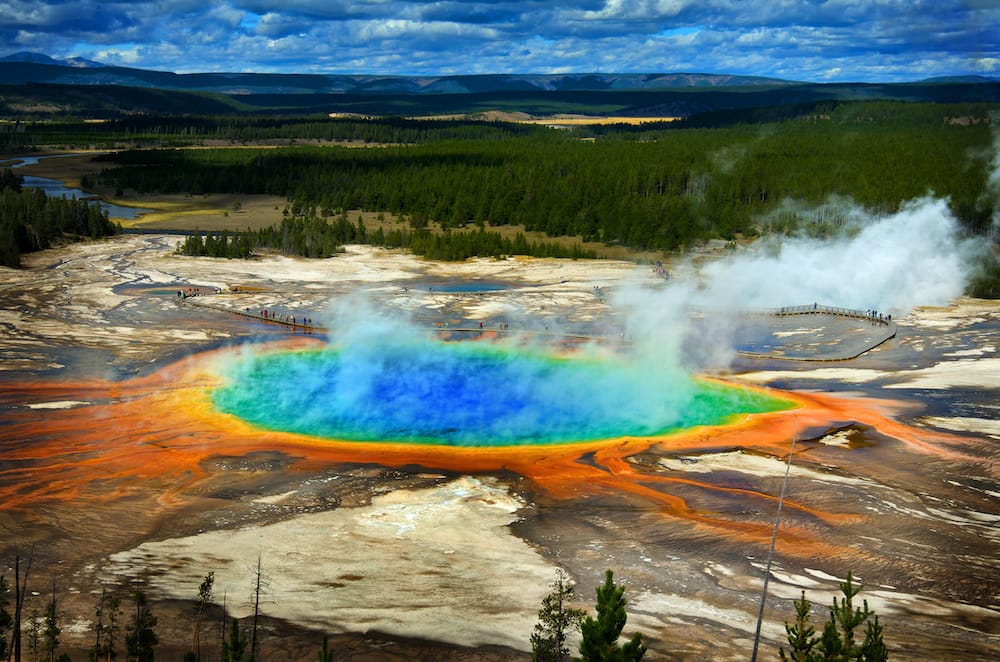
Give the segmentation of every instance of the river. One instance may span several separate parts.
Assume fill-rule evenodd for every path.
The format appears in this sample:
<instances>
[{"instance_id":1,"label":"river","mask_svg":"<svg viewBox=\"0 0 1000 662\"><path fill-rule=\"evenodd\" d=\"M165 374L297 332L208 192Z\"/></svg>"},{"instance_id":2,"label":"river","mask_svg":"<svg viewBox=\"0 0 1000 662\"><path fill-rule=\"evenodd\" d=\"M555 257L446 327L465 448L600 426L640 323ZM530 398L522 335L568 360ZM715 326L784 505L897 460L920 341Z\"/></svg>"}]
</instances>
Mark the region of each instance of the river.
<instances>
[{"instance_id":1,"label":"river","mask_svg":"<svg viewBox=\"0 0 1000 662\"><path fill-rule=\"evenodd\" d=\"M129 220L135 220L144 214L152 211L151 209L123 206L101 200L95 196L82 190L65 186L62 182L56 179L24 175L23 187L42 189L47 196L57 198L63 197L96 201L102 210L106 211L110 219ZM17 156L12 158L7 166L14 169L36 164L42 159L70 156L68 153L42 156Z\"/></svg>"}]
</instances>

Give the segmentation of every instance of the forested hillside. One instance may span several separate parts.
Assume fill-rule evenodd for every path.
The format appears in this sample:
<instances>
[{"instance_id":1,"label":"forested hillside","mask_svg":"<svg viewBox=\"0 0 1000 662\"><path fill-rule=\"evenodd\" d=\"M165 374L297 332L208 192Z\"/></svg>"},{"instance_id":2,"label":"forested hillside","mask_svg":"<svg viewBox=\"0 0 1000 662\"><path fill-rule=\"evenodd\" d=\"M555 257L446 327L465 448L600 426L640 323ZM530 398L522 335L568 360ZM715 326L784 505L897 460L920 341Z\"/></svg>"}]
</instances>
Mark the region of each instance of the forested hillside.
<instances>
[{"instance_id":1,"label":"forested hillside","mask_svg":"<svg viewBox=\"0 0 1000 662\"><path fill-rule=\"evenodd\" d=\"M250 117L228 114L193 116L163 114L159 115L137 115L101 122L68 121L24 123L19 139L26 144L115 149L124 144L134 147L168 147L203 146L209 143L227 142L236 145L265 142L293 144L297 141L350 142L376 144L404 144L434 142L454 139L491 140L513 136L541 135L552 131L543 127L524 124L453 120L411 119L396 117L369 119L359 116L333 118L312 116L300 117Z\"/></svg>"},{"instance_id":2,"label":"forested hillside","mask_svg":"<svg viewBox=\"0 0 1000 662\"><path fill-rule=\"evenodd\" d=\"M86 183L147 192L272 194L287 197L292 217L329 217L350 209L388 212L408 217L416 230L435 224L445 228L517 224L555 236L579 236L586 240L625 244L640 249L675 250L705 239L751 236L777 229L792 231L801 219L795 212L775 213L790 201L814 207L837 196L854 201L874 213L892 213L905 201L931 193L949 199L952 210L971 232L986 232L997 200L984 194L992 155L989 104L950 105L879 102L833 105L780 121L713 128L655 127L613 127L570 132L499 125L426 125L354 121L355 126L392 133L401 142L374 149L305 146L280 149L144 150L108 156L116 164ZM827 228L839 222L836 206L828 206Z\"/></svg>"},{"instance_id":3,"label":"forested hillside","mask_svg":"<svg viewBox=\"0 0 1000 662\"><path fill-rule=\"evenodd\" d=\"M409 78L357 76L340 77L261 74L176 74L109 67L82 68L18 62L0 62L0 116L19 119L88 118L123 118L138 114L187 114L228 113L296 116L336 112L383 116L398 115L422 116L502 110L542 115L569 113L688 117L700 113L830 101L888 100L941 103L1000 102L1000 82L985 78L897 83L807 83L714 74L623 74L481 75Z\"/></svg>"}]
</instances>

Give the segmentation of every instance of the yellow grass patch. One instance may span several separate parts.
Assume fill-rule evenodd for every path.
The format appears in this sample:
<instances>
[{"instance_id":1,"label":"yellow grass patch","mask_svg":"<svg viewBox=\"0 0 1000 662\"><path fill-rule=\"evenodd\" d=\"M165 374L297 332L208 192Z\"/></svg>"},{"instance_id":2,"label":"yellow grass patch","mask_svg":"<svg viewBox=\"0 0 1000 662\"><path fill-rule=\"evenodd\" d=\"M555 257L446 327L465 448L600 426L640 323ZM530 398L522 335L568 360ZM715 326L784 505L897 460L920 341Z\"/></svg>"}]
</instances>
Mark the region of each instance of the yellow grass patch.
<instances>
[{"instance_id":1,"label":"yellow grass patch","mask_svg":"<svg viewBox=\"0 0 1000 662\"><path fill-rule=\"evenodd\" d=\"M123 221L125 227L153 230L164 230L243 231L248 229L257 230L280 224L283 217L282 212L288 202L279 196L214 194L197 196L180 194L154 196L130 196L124 199L111 199L113 203L148 208L154 211L132 221Z\"/></svg>"},{"instance_id":2,"label":"yellow grass patch","mask_svg":"<svg viewBox=\"0 0 1000 662\"><path fill-rule=\"evenodd\" d=\"M516 120L523 123L551 126L576 126L609 125L616 124L639 125L647 123L672 122L681 118L677 117L640 117L606 116L599 117L583 116L555 116L546 118L533 118L525 120Z\"/></svg>"},{"instance_id":3,"label":"yellow grass patch","mask_svg":"<svg viewBox=\"0 0 1000 662\"><path fill-rule=\"evenodd\" d=\"M111 167L111 164L97 162L93 160L96 155L105 152L97 152L92 151L75 153L68 156L61 156L43 159L35 164L22 167L17 170L17 174L55 179L63 182L68 188L80 188L82 178L86 175L98 174L103 168ZM32 155L43 156L49 154L43 151ZM64 154L67 152L54 152L50 154Z\"/></svg>"},{"instance_id":4,"label":"yellow grass patch","mask_svg":"<svg viewBox=\"0 0 1000 662\"><path fill-rule=\"evenodd\" d=\"M481 113L440 115L425 117L417 117L412 119L455 120L476 120L485 121L521 123L557 127L565 127L622 124L633 125L639 125L647 123L672 122L682 118L673 116L644 116L640 117L624 116L594 116L575 114L556 114L548 116L534 116L521 112L486 111Z\"/></svg>"}]
</instances>

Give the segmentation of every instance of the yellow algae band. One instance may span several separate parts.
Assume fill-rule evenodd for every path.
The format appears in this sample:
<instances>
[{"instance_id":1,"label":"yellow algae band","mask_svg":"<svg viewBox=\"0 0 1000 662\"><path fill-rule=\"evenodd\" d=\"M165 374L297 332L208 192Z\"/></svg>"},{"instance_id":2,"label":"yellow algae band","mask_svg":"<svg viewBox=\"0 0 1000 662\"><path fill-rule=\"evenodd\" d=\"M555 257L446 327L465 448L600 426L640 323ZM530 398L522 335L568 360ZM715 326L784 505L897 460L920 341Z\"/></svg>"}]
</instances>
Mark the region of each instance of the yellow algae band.
<instances>
[{"instance_id":1,"label":"yellow algae band","mask_svg":"<svg viewBox=\"0 0 1000 662\"><path fill-rule=\"evenodd\" d=\"M722 424L736 415L790 409L793 403L772 397L761 391L696 380L682 373L661 372L619 356L557 356L545 351L474 343L406 342L393 345L273 352L243 356L226 367L226 383L211 394L216 408L263 428L337 440L398 442L473 447L561 444L629 436L654 436L693 426Z\"/></svg>"}]
</instances>

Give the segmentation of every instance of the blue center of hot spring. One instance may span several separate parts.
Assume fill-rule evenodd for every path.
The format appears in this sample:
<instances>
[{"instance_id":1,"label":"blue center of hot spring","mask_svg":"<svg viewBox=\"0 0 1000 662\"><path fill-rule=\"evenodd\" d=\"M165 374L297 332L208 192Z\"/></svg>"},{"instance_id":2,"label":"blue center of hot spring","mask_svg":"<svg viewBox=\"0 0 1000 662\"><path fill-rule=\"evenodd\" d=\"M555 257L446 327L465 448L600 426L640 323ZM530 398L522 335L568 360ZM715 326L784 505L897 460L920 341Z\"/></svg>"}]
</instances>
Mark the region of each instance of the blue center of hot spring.
<instances>
[{"instance_id":1,"label":"blue center of hot spring","mask_svg":"<svg viewBox=\"0 0 1000 662\"><path fill-rule=\"evenodd\" d=\"M246 355L227 369L228 383L213 392L215 407L263 428L341 440L443 444L464 447L553 444L631 436L657 435L686 427L724 423L736 414L772 411L790 407L789 403L754 391L695 381L682 374L658 374L656 366L640 365L622 358L586 356L557 357L542 352L472 343L429 342L344 350L331 349Z\"/></svg>"}]
</instances>

